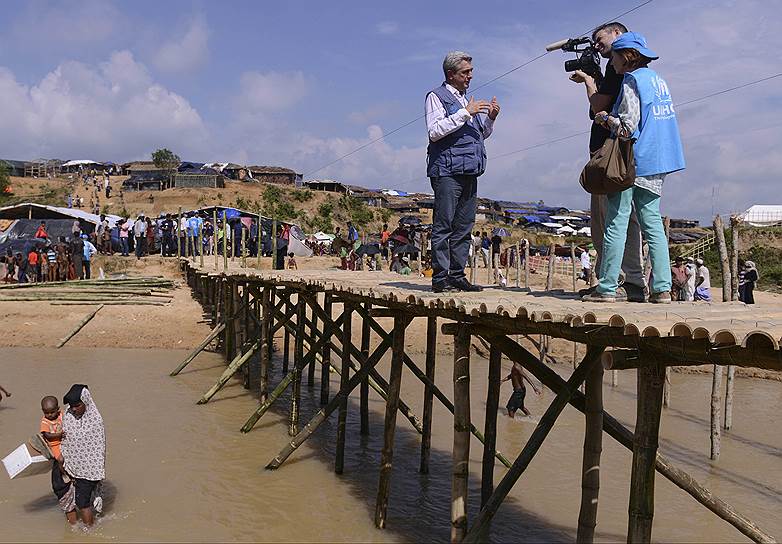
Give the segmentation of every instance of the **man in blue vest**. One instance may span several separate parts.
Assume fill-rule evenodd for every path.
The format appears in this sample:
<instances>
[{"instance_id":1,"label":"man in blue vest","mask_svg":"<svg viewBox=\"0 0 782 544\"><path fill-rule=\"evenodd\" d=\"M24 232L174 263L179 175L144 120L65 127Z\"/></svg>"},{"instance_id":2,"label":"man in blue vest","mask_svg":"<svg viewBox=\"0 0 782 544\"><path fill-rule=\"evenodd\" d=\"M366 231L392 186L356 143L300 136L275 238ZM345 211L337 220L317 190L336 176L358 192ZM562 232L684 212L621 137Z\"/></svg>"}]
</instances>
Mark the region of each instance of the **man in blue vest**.
<instances>
[{"instance_id":1,"label":"man in blue vest","mask_svg":"<svg viewBox=\"0 0 782 544\"><path fill-rule=\"evenodd\" d=\"M494 122L500 110L495 96L491 102L465 98L473 72L471 55L460 51L452 51L447 54L443 62L445 82L427 94L425 108L429 145L427 151L427 171L435 196L431 244L432 250L432 290L437 293L447 291L481 291L481 287L472 285L467 281L464 270L468 257L477 204L477 178L485 172L486 158L484 139L491 135Z\"/></svg>"}]
</instances>

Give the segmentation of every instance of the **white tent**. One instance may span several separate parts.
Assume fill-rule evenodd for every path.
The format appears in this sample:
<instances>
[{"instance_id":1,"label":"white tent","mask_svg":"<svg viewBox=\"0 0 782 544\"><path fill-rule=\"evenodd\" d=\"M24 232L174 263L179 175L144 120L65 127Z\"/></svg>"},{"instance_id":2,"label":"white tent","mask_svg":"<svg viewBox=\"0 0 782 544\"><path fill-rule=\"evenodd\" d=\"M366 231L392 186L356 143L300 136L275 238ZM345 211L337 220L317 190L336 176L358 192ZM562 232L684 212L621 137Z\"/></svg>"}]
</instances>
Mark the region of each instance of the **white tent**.
<instances>
[{"instance_id":1,"label":"white tent","mask_svg":"<svg viewBox=\"0 0 782 544\"><path fill-rule=\"evenodd\" d=\"M103 164L95 161L83 159L81 160L72 160L62 164L63 167L75 166L84 165L98 165Z\"/></svg>"},{"instance_id":2,"label":"white tent","mask_svg":"<svg viewBox=\"0 0 782 544\"><path fill-rule=\"evenodd\" d=\"M330 243L334 240L334 235L327 234L321 231L318 231L311 236L319 243Z\"/></svg>"},{"instance_id":3,"label":"white tent","mask_svg":"<svg viewBox=\"0 0 782 544\"><path fill-rule=\"evenodd\" d=\"M546 222L542 222L539 224L547 228L554 229L560 229L564 227L564 225L557 223Z\"/></svg>"},{"instance_id":4,"label":"white tent","mask_svg":"<svg viewBox=\"0 0 782 544\"><path fill-rule=\"evenodd\" d=\"M578 230L577 233L582 235L591 237L591 227L586 226L588 227L583 227Z\"/></svg>"},{"instance_id":5,"label":"white tent","mask_svg":"<svg viewBox=\"0 0 782 544\"><path fill-rule=\"evenodd\" d=\"M740 216L742 222L751 226L759 227L768 226L772 226L782 224L782 205L753 205Z\"/></svg>"},{"instance_id":6,"label":"white tent","mask_svg":"<svg viewBox=\"0 0 782 544\"><path fill-rule=\"evenodd\" d=\"M304 257L309 257L313 254L309 247L308 247L294 236L290 236L288 240L288 245L286 249L286 253L294 253L294 255Z\"/></svg>"},{"instance_id":7,"label":"white tent","mask_svg":"<svg viewBox=\"0 0 782 544\"><path fill-rule=\"evenodd\" d=\"M576 232L576 230L572 227L568 225L566 225L562 227L557 229L557 234L571 234Z\"/></svg>"}]
</instances>

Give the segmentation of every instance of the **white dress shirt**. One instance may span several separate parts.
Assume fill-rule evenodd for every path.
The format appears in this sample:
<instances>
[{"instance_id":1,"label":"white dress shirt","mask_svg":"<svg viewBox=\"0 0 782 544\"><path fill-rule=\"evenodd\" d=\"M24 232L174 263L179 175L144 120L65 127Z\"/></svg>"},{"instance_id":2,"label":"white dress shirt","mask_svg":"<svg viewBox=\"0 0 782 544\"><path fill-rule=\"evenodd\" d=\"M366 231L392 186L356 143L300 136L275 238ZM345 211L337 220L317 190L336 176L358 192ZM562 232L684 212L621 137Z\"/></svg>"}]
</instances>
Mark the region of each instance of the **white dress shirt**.
<instances>
[{"instance_id":1,"label":"white dress shirt","mask_svg":"<svg viewBox=\"0 0 782 544\"><path fill-rule=\"evenodd\" d=\"M428 134L430 142L434 142L461 128L465 123L470 121L472 117L466 108L468 102L465 95L459 92L456 88L451 85L446 83L445 88L454 95L463 107L450 116L446 115L446 111L440 99L432 92L427 95L425 106L425 114ZM493 128L494 120L487 116L482 120L484 140L491 135Z\"/></svg>"}]
</instances>

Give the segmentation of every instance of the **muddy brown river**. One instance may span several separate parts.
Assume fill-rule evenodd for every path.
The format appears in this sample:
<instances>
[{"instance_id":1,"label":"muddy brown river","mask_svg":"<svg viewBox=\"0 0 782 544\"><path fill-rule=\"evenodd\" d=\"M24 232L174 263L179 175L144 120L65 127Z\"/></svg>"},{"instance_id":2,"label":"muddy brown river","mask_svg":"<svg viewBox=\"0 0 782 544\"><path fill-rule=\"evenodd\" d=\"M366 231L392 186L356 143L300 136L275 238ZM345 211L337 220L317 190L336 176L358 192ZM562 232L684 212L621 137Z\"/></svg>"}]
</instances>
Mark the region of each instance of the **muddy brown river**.
<instances>
[{"instance_id":1,"label":"muddy brown river","mask_svg":"<svg viewBox=\"0 0 782 544\"><path fill-rule=\"evenodd\" d=\"M262 468L288 441L284 401L277 404L248 436L237 431L258 404L254 394L232 381L205 407L194 403L225 368L220 355L203 353L176 379L167 374L187 353L178 351L64 348L60 350L0 348L0 383L14 395L0 402L0 454L5 455L39 428L41 396L52 394L60 398L73 382L88 383L107 426L108 449L105 515L89 533L68 527L56 504L45 475L11 481L0 473L0 541L353 541L448 541L449 518L452 418L436 404L430 475L418 475L419 437L403 417L398 419L387 530L374 529L373 518L382 435L383 402L371 392L371 436L361 437L358 431L358 398L351 398L344 475L333 474L336 416L329 421L276 472ZM673 374L672 407L663 412L660 450L776 538L782 538L782 382L737 379L733 430L724 435L719 462L708 461L710 376ZM578 515L583 417L569 406L494 520L492 538L495 542L574 541ZM746 541L742 535L658 474L653 539L657 541L702 542ZM624 541L626 532L630 453L605 436L597 540ZM533 419L499 419L497 448L514 459L553 395L547 390L542 397L528 396ZM605 387L605 407L629 427L634 421L634 374L624 371L618 388ZM483 426L487 363L473 354L472 367L473 420L479 428ZM481 450L479 442L472 440L471 520L478 511ZM420 414L423 388L406 370L401 396ZM318 409L319 383L310 388L302 385L303 421ZM441 357L436 381L451 395L451 360ZM511 391L507 382L502 389L503 406ZM497 463L497 482L506 469ZM274 384L281 376L276 362ZM332 392L338 378L332 375Z\"/></svg>"}]
</instances>

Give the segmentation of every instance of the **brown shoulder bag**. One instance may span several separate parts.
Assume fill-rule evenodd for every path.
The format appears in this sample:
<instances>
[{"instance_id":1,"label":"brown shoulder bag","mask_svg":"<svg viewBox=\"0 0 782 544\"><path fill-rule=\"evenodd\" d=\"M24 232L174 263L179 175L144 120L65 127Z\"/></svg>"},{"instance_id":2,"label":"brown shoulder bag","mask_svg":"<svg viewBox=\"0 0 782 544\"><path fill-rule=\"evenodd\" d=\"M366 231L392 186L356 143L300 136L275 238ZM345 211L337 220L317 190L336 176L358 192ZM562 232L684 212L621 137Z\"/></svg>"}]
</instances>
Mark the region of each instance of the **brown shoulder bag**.
<instances>
[{"instance_id":1,"label":"brown shoulder bag","mask_svg":"<svg viewBox=\"0 0 782 544\"><path fill-rule=\"evenodd\" d=\"M600 149L594 152L580 175L580 183L585 190L592 194L609 194L624 191L633 185L636 177L633 148L634 140L625 140L615 137L608 137Z\"/></svg>"}]
</instances>

